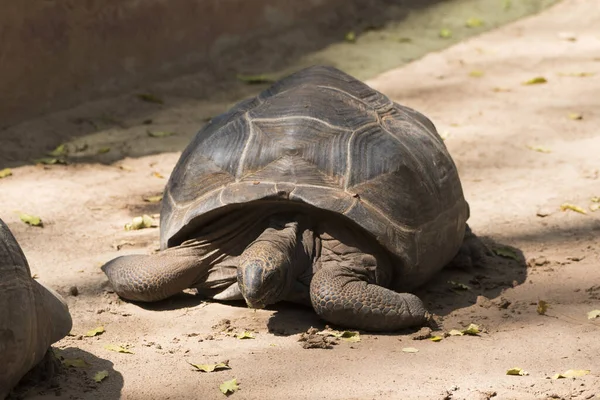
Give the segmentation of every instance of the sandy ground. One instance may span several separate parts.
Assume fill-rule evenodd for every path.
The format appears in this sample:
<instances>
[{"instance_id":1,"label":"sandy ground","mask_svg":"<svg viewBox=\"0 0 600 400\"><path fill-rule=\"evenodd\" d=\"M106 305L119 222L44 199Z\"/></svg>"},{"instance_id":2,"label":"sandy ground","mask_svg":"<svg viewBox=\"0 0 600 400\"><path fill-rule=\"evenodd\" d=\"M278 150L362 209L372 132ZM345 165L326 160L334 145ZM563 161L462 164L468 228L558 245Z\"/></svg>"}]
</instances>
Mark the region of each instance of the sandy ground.
<instances>
[{"instance_id":1,"label":"sandy ground","mask_svg":"<svg viewBox=\"0 0 600 400\"><path fill-rule=\"evenodd\" d=\"M370 80L370 84L400 102L424 112L436 123L457 163L472 211L471 228L492 248L512 257L489 257L474 270L448 270L418 292L436 315L440 333L476 324L486 331L477 336L450 336L439 342L411 339L411 332L389 335L361 333L359 343L341 341L331 349L303 349L297 339L310 327L325 328L311 310L283 305L255 312L238 305L207 303L187 293L154 306L143 307L118 300L98 266L117 255L149 252L158 247L158 229L126 231L122 227L136 215L158 213L159 205L142 199L160 193L183 147L202 124L229 104L220 97L212 103L167 94L164 105L131 101L130 97L84 106L16 126L0 152L13 168L13 175L0 180L2 216L20 242L38 279L59 290L67 299L74 321L73 334L55 345L66 359L84 359L86 368L70 368L58 379L58 387L30 391L28 398L101 399L143 399L224 398L218 388L221 382L237 377L240 389L230 397L242 399L547 399L600 399L600 319L588 321L587 312L600 308L600 211L591 212L592 197L600 195L600 97L600 9L595 0L566 0L544 12L461 43ZM32 166L29 160L42 154L49 144L71 136L75 125L79 136L67 143L71 165ZM231 369L212 373L197 372L189 363L214 363L228 360ZM233 333L252 329L255 339L240 340L221 331L218 323L229 318ZM41 216L44 228L24 225L14 210ZM552 380L548 377L570 369L591 370L581 378ZM587 209L587 215L559 209L564 202ZM149 138L148 130L178 132L168 138ZM128 347L133 354L111 352L103 346L110 344ZM526 376L506 376L507 369L519 366L530 373ZM110 375L99 384L90 379L101 369ZM81 336L100 325L106 332L96 337ZM534 85L521 84L535 77L546 77L547 83ZM544 316L536 311L540 299L550 305ZM46 138L30 140L35 130L47 132ZM415 354L401 351L407 346L419 349ZM462 291L448 280L469 286ZM69 294L77 286L78 296Z\"/></svg>"}]
</instances>

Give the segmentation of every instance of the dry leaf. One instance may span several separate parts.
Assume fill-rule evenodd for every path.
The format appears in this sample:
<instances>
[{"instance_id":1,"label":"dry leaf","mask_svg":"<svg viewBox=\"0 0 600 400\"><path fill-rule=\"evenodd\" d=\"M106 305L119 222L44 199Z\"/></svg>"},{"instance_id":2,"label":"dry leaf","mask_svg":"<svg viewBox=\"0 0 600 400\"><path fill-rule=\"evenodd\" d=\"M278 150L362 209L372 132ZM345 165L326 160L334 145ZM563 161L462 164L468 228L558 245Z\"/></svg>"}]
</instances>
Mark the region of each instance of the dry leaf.
<instances>
[{"instance_id":1,"label":"dry leaf","mask_svg":"<svg viewBox=\"0 0 600 400\"><path fill-rule=\"evenodd\" d=\"M1 170L0 171L0 179L5 178L12 175L12 170L10 168L6 168Z\"/></svg>"},{"instance_id":2,"label":"dry leaf","mask_svg":"<svg viewBox=\"0 0 600 400\"><path fill-rule=\"evenodd\" d=\"M176 135L176 132L168 131L152 131L148 130L147 132L148 136L155 138L169 137L170 136Z\"/></svg>"},{"instance_id":3,"label":"dry leaf","mask_svg":"<svg viewBox=\"0 0 600 400\"><path fill-rule=\"evenodd\" d=\"M591 203L589 207L590 211L594 212L600 210L600 204L598 203Z\"/></svg>"},{"instance_id":4,"label":"dry leaf","mask_svg":"<svg viewBox=\"0 0 600 400\"><path fill-rule=\"evenodd\" d=\"M582 120L583 118L582 114L573 112L568 114L568 118L572 120Z\"/></svg>"},{"instance_id":5,"label":"dry leaf","mask_svg":"<svg viewBox=\"0 0 600 400\"><path fill-rule=\"evenodd\" d=\"M235 392L239 389L236 378L233 379L228 381L223 382L219 387L220 391L225 395L229 395Z\"/></svg>"},{"instance_id":6,"label":"dry leaf","mask_svg":"<svg viewBox=\"0 0 600 400\"><path fill-rule=\"evenodd\" d=\"M506 375L520 376L524 376L529 375L529 373L520 368L516 367L515 367L508 370L507 369Z\"/></svg>"},{"instance_id":7,"label":"dry leaf","mask_svg":"<svg viewBox=\"0 0 600 400\"><path fill-rule=\"evenodd\" d=\"M527 81L523 82L523 85L530 85L543 84L547 83L547 79L544 77L538 76L540 77L535 77Z\"/></svg>"},{"instance_id":8,"label":"dry leaf","mask_svg":"<svg viewBox=\"0 0 600 400\"><path fill-rule=\"evenodd\" d=\"M66 159L61 158L47 157L37 159L33 160L35 164L54 165L59 165L57 164L66 165L67 163Z\"/></svg>"},{"instance_id":9,"label":"dry leaf","mask_svg":"<svg viewBox=\"0 0 600 400\"><path fill-rule=\"evenodd\" d=\"M501 257L513 259L518 261L519 257L516 251L508 246L503 246L505 247L501 247L492 249L493 253Z\"/></svg>"},{"instance_id":10,"label":"dry leaf","mask_svg":"<svg viewBox=\"0 0 600 400\"><path fill-rule=\"evenodd\" d=\"M245 332L239 333L236 336L236 338L241 339L255 339L255 337L252 332L248 331L243 331Z\"/></svg>"},{"instance_id":11,"label":"dry leaf","mask_svg":"<svg viewBox=\"0 0 600 400\"><path fill-rule=\"evenodd\" d=\"M466 27L471 28L481 27L484 23L481 19L475 18L470 18L466 21L465 25Z\"/></svg>"},{"instance_id":12,"label":"dry leaf","mask_svg":"<svg viewBox=\"0 0 600 400\"><path fill-rule=\"evenodd\" d=\"M109 375L108 371L104 370L102 371L98 371L94 376L94 381L98 383L102 382L105 378L107 378Z\"/></svg>"},{"instance_id":13,"label":"dry leaf","mask_svg":"<svg viewBox=\"0 0 600 400\"><path fill-rule=\"evenodd\" d=\"M346 42L355 43L356 41L356 35L354 31L348 31L344 37L344 39Z\"/></svg>"},{"instance_id":14,"label":"dry leaf","mask_svg":"<svg viewBox=\"0 0 600 400\"><path fill-rule=\"evenodd\" d=\"M555 380L557 379L572 378L574 378L584 376L589 374L591 370L575 370L571 369L569 370L568 370L563 373L556 374L551 378Z\"/></svg>"},{"instance_id":15,"label":"dry leaf","mask_svg":"<svg viewBox=\"0 0 600 400\"><path fill-rule=\"evenodd\" d=\"M110 344L108 344L104 346L105 349L116 352L120 353L133 354L135 354L133 352L126 348L121 346Z\"/></svg>"},{"instance_id":16,"label":"dry leaf","mask_svg":"<svg viewBox=\"0 0 600 400\"><path fill-rule=\"evenodd\" d=\"M107 153L111 150L110 147L101 147L103 148L99 148L97 152L99 154L103 154Z\"/></svg>"},{"instance_id":17,"label":"dry leaf","mask_svg":"<svg viewBox=\"0 0 600 400\"><path fill-rule=\"evenodd\" d=\"M105 330L103 326L100 326L96 328L88 331L85 334L85 336L89 337L93 337L101 334L105 332Z\"/></svg>"},{"instance_id":18,"label":"dry leaf","mask_svg":"<svg viewBox=\"0 0 600 400\"><path fill-rule=\"evenodd\" d=\"M536 310L539 315L545 315L546 312L548 308L548 303L542 300L539 300L537 305L537 309Z\"/></svg>"},{"instance_id":19,"label":"dry leaf","mask_svg":"<svg viewBox=\"0 0 600 400\"><path fill-rule=\"evenodd\" d=\"M160 179L164 179L165 177L161 174L160 173L155 171L155 172L152 173L152 177L153 176Z\"/></svg>"},{"instance_id":20,"label":"dry leaf","mask_svg":"<svg viewBox=\"0 0 600 400\"><path fill-rule=\"evenodd\" d=\"M452 37L452 33L450 29L448 29L444 28L439 31L439 36L442 38L450 38Z\"/></svg>"},{"instance_id":21,"label":"dry leaf","mask_svg":"<svg viewBox=\"0 0 600 400\"><path fill-rule=\"evenodd\" d=\"M50 156L55 157L59 157L67 154L67 150L66 149L65 144L62 144L58 146L53 150L47 153Z\"/></svg>"},{"instance_id":22,"label":"dry leaf","mask_svg":"<svg viewBox=\"0 0 600 400\"><path fill-rule=\"evenodd\" d=\"M468 285L461 283L449 280L447 283L452 286L453 289L462 290L471 290L471 289Z\"/></svg>"},{"instance_id":23,"label":"dry leaf","mask_svg":"<svg viewBox=\"0 0 600 400\"><path fill-rule=\"evenodd\" d=\"M442 336L433 336L429 338L430 340L434 342L438 342L444 339L443 338Z\"/></svg>"},{"instance_id":24,"label":"dry leaf","mask_svg":"<svg viewBox=\"0 0 600 400\"><path fill-rule=\"evenodd\" d=\"M563 203L560 207L561 210L564 211L569 210L577 212L583 214L587 214L587 212L582 208L578 206L574 205L570 203Z\"/></svg>"},{"instance_id":25,"label":"dry leaf","mask_svg":"<svg viewBox=\"0 0 600 400\"><path fill-rule=\"evenodd\" d=\"M215 364L198 364L188 363L191 365L199 371L206 372L212 372L220 370L230 369L232 368L228 365L228 361L223 362Z\"/></svg>"},{"instance_id":26,"label":"dry leaf","mask_svg":"<svg viewBox=\"0 0 600 400\"><path fill-rule=\"evenodd\" d=\"M143 198L144 201L147 202L153 203L157 203L161 201L163 197L162 193L161 195L149 196Z\"/></svg>"},{"instance_id":27,"label":"dry leaf","mask_svg":"<svg viewBox=\"0 0 600 400\"><path fill-rule=\"evenodd\" d=\"M447 333L451 336L462 336L464 335L463 332L462 332L458 330L454 329L450 331Z\"/></svg>"},{"instance_id":28,"label":"dry leaf","mask_svg":"<svg viewBox=\"0 0 600 400\"><path fill-rule=\"evenodd\" d=\"M559 73L560 76L583 77L587 77L596 75L595 74L594 72L572 72L570 73Z\"/></svg>"},{"instance_id":29,"label":"dry leaf","mask_svg":"<svg viewBox=\"0 0 600 400\"><path fill-rule=\"evenodd\" d=\"M153 218L148 215L144 214L143 216L134 217L130 223L125 224L125 230L136 230L149 228L158 226L156 222Z\"/></svg>"},{"instance_id":30,"label":"dry leaf","mask_svg":"<svg viewBox=\"0 0 600 400\"><path fill-rule=\"evenodd\" d=\"M29 225L34 226L43 227L43 223L40 217L24 213L19 213L19 217L21 221Z\"/></svg>"},{"instance_id":31,"label":"dry leaf","mask_svg":"<svg viewBox=\"0 0 600 400\"><path fill-rule=\"evenodd\" d=\"M589 319L591 319L600 318L600 310L594 310L587 313L588 320Z\"/></svg>"},{"instance_id":32,"label":"dry leaf","mask_svg":"<svg viewBox=\"0 0 600 400\"><path fill-rule=\"evenodd\" d=\"M476 336L480 333L480 329L478 325L474 324L470 324L466 329L462 331L463 334L468 335Z\"/></svg>"},{"instance_id":33,"label":"dry leaf","mask_svg":"<svg viewBox=\"0 0 600 400\"><path fill-rule=\"evenodd\" d=\"M526 146L530 149L538 152L545 153L551 153L551 151L549 148L541 146Z\"/></svg>"},{"instance_id":34,"label":"dry leaf","mask_svg":"<svg viewBox=\"0 0 600 400\"><path fill-rule=\"evenodd\" d=\"M469 73L469 76L474 77L482 77L484 74L484 72L479 70L474 70Z\"/></svg>"},{"instance_id":35,"label":"dry leaf","mask_svg":"<svg viewBox=\"0 0 600 400\"><path fill-rule=\"evenodd\" d=\"M411 347L405 347L407 348L402 348L402 352L409 353L415 353L419 351L418 349Z\"/></svg>"}]
</instances>

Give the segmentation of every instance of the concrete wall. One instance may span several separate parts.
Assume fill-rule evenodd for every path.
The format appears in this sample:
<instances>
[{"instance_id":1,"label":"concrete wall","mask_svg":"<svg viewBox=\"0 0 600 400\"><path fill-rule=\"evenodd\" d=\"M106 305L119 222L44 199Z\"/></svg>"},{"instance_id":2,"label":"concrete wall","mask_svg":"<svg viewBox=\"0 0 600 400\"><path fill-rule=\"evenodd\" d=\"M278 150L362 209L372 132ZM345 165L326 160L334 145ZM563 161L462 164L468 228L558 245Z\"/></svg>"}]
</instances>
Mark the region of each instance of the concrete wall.
<instances>
[{"instance_id":1,"label":"concrete wall","mask_svg":"<svg viewBox=\"0 0 600 400\"><path fill-rule=\"evenodd\" d=\"M333 12L345 2L341 0L27 0L15 1L3 0L0 5L0 128L25 118L72 105L98 95L124 90L145 82L192 70L201 65L211 65L224 52L234 51L252 37L274 34L318 15Z\"/></svg>"}]
</instances>

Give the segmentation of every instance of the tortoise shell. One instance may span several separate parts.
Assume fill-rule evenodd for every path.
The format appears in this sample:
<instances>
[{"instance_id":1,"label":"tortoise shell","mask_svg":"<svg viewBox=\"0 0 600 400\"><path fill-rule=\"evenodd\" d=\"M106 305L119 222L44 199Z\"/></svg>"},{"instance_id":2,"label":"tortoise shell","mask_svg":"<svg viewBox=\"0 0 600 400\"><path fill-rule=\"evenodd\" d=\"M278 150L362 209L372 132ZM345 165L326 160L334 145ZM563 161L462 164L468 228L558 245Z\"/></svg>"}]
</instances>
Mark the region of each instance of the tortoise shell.
<instances>
[{"instance_id":1,"label":"tortoise shell","mask_svg":"<svg viewBox=\"0 0 600 400\"><path fill-rule=\"evenodd\" d=\"M423 283L455 256L462 242L469 212L455 164L431 121L417 111L395 103L379 92L335 68L315 66L302 70L277 82L254 98L243 101L205 126L183 152L168 182L162 204L161 221L161 249L176 246L189 238L191 234L216 213L257 201L295 202L344 216L368 232L402 263L403 278L409 278L412 287Z\"/></svg>"}]
</instances>

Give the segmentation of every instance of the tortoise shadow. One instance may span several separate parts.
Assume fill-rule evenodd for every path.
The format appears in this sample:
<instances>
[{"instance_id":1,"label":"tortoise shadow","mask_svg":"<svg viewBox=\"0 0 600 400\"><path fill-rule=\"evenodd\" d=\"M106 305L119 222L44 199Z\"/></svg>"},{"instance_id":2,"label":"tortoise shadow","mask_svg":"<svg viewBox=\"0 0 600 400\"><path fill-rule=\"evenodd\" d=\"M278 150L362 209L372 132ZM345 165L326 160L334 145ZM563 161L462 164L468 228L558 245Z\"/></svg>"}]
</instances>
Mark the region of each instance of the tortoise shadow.
<instances>
[{"instance_id":1,"label":"tortoise shadow","mask_svg":"<svg viewBox=\"0 0 600 400\"><path fill-rule=\"evenodd\" d=\"M69 347L62 349L52 348L63 363L60 372L53 377L41 382L26 382L26 376L7 398L12 400L21 399L74 399L99 399L116 400L121 398L121 392L124 385L124 379L121 373L115 370L113 363L88 352L75 347ZM84 368L69 367L65 366L65 360L83 360L87 364ZM100 382L94 381L94 375L101 371L105 371L109 374Z\"/></svg>"},{"instance_id":2,"label":"tortoise shadow","mask_svg":"<svg viewBox=\"0 0 600 400\"><path fill-rule=\"evenodd\" d=\"M481 257L473 266L466 268L448 266L438 273L428 283L412 292L423 300L427 309L435 315L444 317L459 309L470 307L477 302L478 296L484 296L491 300L499 298L506 289L512 288L525 282L527 274L527 265L523 253L520 249L502 244L488 237L475 235L474 239L480 242L490 252ZM348 328L339 327L322 320L318 317L312 308L283 302L274 306L276 313L272 315L268 322L269 332L277 336L288 336L307 331L311 327L321 330L328 325L335 329L343 330ZM415 327L391 332L365 332L369 334L386 335L407 335L417 331L422 327ZM435 329L441 329L433 319L429 327Z\"/></svg>"},{"instance_id":3,"label":"tortoise shadow","mask_svg":"<svg viewBox=\"0 0 600 400\"><path fill-rule=\"evenodd\" d=\"M427 309L434 314L442 317L451 314L453 311L471 306L477 302L478 296L484 296L488 299L493 300L499 298L505 290L518 286L525 282L527 277L527 266L524 254L520 249L500 243L489 237L475 237L490 251L472 266L468 268L461 268L449 266L441 271L425 285L413 292L422 299Z\"/></svg>"}]
</instances>

